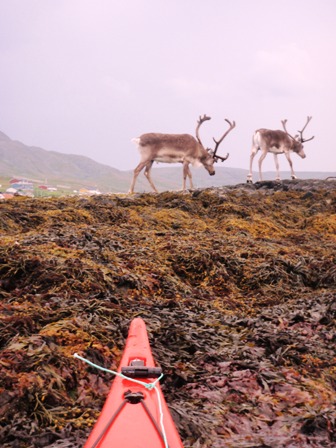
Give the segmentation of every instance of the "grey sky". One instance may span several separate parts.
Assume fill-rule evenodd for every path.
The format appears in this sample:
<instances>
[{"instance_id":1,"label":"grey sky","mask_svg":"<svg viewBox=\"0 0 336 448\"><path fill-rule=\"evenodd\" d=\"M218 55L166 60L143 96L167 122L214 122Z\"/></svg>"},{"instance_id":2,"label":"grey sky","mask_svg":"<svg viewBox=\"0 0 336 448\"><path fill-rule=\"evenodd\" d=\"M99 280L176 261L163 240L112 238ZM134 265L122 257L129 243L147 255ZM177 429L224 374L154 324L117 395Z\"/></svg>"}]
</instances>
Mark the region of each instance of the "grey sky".
<instances>
[{"instance_id":1,"label":"grey sky","mask_svg":"<svg viewBox=\"0 0 336 448\"><path fill-rule=\"evenodd\" d=\"M208 146L226 130L225 118L236 120L237 127L222 144L219 153L231 153L224 166L248 168L252 134L255 129L262 127L273 129L281 128L281 119L288 118L288 131L294 133L304 125L307 115L314 116L304 136L316 138L305 145L306 160L293 155L295 170L336 171L336 153L333 141L336 111L336 2L332 0L124 0L0 0L0 131L26 144L66 153L81 154L122 170L134 168L139 159L137 149L129 140L145 132L194 133L198 115L206 113L213 118L201 128L202 140ZM265 169L273 168L273 158L269 155L264 163ZM288 169L287 160L280 156L281 170Z\"/></svg>"}]
</instances>

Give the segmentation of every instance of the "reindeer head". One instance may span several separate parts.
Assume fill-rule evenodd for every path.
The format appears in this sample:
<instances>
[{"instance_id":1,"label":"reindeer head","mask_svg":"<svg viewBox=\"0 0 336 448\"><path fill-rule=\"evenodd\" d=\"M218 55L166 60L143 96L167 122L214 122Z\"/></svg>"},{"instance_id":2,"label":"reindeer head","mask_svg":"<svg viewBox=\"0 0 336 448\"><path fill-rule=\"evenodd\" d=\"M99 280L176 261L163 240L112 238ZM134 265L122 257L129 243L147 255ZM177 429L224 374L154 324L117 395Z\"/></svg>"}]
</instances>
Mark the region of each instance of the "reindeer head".
<instances>
[{"instance_id":1,"label":"reindeer head","mask_svg":"<svg viewBox=\"0 0 336 448\"><path fill-rule=\"evenodd\" d=\"M215 160L213 155L213 151L211 149L207 149L208 152L204 154L200 160L201 163L211 176L215 174L215 170L214 166Z\"/></svg>"},{"instance_id":2,"label":"reindeer head","mask_svg":"<svg viewBox=\"0 0 336 448\"><path fill-rule=\"evenodd\" d=\"M207 148L205 149L203 145L199 136L199 131L200 127L203 122L211 119L212 118L205 115L202 118L200 115L196 129L196 136L197 140L200 144L207 152L201 159L201 162L210 175L215 175L214 163L218 162L218 160L224 161L228 158L229 154L224 157L217 155L217 151L221 143L228 134L235 126L235 121L231 122L227 119L224 120L229 124L229 128L217 142L214 137L213 139L215 143L215 149Z\"/></svg>"},{"instance_id":3,"label":"reindeer head","mask_svg":"<svg viewBox=\"0 0 336 448\"><path fill-rule=\"evenodd\" d=\"M304 143L311 140L315 137L314 136L308 139L304 139L303 137L303 133L308 124L312 118L313 117L309 116L308 115L306 123L302 129L302 130L297 132L300 134L295 135L295 137L289 134L286 128L287 119L281 121L285 132L291 139L292 141L292 148L291 146L292 151L298 154L301 158L305 158L307 156L306 155L303 148L303 143Z\"/></svg>"}]
</instances>

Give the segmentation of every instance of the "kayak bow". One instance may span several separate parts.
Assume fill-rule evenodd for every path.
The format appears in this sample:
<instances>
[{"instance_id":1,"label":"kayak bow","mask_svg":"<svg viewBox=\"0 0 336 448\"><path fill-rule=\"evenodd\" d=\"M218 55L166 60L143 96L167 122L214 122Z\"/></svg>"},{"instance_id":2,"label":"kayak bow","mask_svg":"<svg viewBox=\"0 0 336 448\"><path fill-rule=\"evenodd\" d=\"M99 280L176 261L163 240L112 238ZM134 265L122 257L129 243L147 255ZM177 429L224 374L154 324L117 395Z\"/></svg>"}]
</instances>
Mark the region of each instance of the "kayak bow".
<instances>
[{"instance_id":1,"label":"kayak bow","mask_svg":"<svg viewBox=\"0 0 336 448\"><path fill-rule=\"evenodd\" d=\"M148 338L145 322L140 318L135 318L131 323L128 336L118 371L118 375L114 380L101 413L84 447L87 448L184 448L163 395L158 380L162 373L160 368L156 367L152 354Z\"/></svg>"}]
</instances>

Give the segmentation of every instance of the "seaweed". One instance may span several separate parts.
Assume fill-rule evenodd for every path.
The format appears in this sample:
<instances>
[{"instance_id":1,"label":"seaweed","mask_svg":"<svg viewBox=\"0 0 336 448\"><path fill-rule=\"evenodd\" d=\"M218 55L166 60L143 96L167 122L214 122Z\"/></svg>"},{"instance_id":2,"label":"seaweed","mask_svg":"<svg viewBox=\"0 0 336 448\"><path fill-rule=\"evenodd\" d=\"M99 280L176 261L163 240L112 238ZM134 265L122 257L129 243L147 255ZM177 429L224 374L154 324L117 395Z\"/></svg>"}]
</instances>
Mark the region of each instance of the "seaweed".
<instances>
[{"instance_id":1,"label":"seaweed","mask_svg":"<svg viewBox=\"0 0 336 448\"><path fill-rule=\"evenodd\" d=\"M336 188L334 182L309 180L303 181L267 182L185 192L166 192L159 194L105 195L82 198L39 199L17 198L0 203L0 442L2 447L34 447L65 448L82 446L101 410L113 378L75 360L72 355L77 352L105 367L115 369L119 362L131 319L139 315L145 320L155 358L164 370L162 388L186 448L213 447L331 447L336 445L336 353L335 301L336 269Z\"/></svg>"}]
</instances>

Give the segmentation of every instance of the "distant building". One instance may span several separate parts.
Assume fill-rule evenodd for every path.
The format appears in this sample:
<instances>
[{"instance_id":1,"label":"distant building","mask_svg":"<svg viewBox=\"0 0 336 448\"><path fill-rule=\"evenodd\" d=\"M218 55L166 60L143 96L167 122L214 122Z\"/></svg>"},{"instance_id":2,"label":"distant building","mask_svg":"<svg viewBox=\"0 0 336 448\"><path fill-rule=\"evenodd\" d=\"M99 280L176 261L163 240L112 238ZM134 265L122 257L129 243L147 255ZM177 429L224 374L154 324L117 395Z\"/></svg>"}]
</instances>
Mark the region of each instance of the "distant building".
<instances>
[{"instance_id":1,"label":"distant building","mask_svg":"<svg viewBox=\"0 0 336 448\"><path fill-rule=\"evenodd\" d=\"M101 193L100 191L95 188L91 188L89 187L87 188L80 188L79 193L81 195L100 195Z\"/></svg>"},{"instance_id":2,"label":"distant building","mask_svg":"<svg viewBox=\"0 0 336 448\"><path fill-rule=\"evenodd\" d=\"M41 185L37 187L40 188L38 189L49 191L57 191L57 188L55 187L50 186L46 185Z\"/></svg>"},{"instance_id":3,"label":"distant building","mask_svg":"<svg viewBox=\"0 0 336 448\"><path fill-rule=\"evenodd\" d=\"M6 192L4 193L0 193L0 199L4 199L4 200L13 198L15 196L13 195L15 194Z\"/></svg>"},{"instance_id":4,"label":"distant building","mask_svg":"<svg viewBox=\"0 0 336 448\"><path fill-rule=\"evenodd\" d=\"M14 194L17 193L18 190L16 188L10 187L7 189L6 188L6 193L10 194Z\"/></svg>"},{"instance_id":5,"label":"distant building","mask_svg":"<svg viewBox=\"0 0 336 448\"><path fill-rule=\"evenodd\" d=\"M15 190L20 191L21 190L28 191L26 190L31 191L34 189L33 184L33 183L24 178L18 179L20 178L14 178L9 181L11 188L17 189Z\"/></svg>"}]
</instances>

